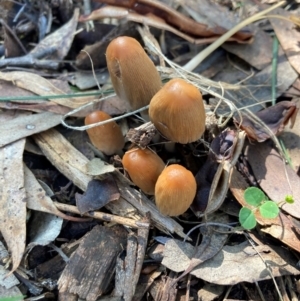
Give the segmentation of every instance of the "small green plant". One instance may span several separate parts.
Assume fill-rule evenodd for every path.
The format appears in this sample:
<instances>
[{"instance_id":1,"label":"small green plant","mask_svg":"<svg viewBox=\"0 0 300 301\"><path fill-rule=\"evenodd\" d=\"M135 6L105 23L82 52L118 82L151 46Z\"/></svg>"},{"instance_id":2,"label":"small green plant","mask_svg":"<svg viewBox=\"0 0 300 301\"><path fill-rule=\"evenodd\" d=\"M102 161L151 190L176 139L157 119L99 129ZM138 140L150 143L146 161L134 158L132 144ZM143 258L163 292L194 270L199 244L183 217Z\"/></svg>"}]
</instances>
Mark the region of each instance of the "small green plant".
<instances>
[{"instance_id":1,"label":"small green plant","mask_svg":"<svg viewBox=\"0 0 300 301\"><path fill-rule=\"evenodd\" d=\"M276 218L279 213L279 207L277 203L273 201L269 200L262 190L256 187L250 187L245 190L244 194L244 198L248 205L249 205L255 208L251 209L246 207L241 208L239 215L239 220L242 227L248 230L255 228L257 222L254 214L257 209L263 218L269 219ZM292 204L295 201L291 195L286 195L284 202Z\"/></svg>"}]
</instances>

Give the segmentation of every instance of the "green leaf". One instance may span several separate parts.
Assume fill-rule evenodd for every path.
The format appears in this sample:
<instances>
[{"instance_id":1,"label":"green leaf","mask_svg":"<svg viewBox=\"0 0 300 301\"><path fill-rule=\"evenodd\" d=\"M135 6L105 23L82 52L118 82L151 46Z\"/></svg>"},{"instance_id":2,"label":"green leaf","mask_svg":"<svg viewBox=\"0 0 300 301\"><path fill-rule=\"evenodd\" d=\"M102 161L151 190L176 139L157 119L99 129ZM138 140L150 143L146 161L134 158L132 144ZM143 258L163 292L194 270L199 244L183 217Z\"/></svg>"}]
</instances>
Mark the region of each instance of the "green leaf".
<instances>
[{"instance_id":1,"label":"green leaf","mask_svg":"<svg viewBox=\"0 0 300 301\"><path fill-rule=\"evenodd\" d=\"M292 195L286 195L285 200L286 203L293 204L294 203L294 199Z\"/></svg>"},{"instance_id":2,"label":"green leaf","mask_svg":"<svg viewBox=\"0 0 300 301\"><path fill-rule=\"evenodd\" d=\"M246 202L251 205L257 207L265 200L266 200L266 197L262 190L256 187L250 187L246 189L244 193L244 197Z\"/></svg>"},{"instance_id":3,"label":"green leaf","mask_svg":"<svg viewBox=\"0 0 300 301\"><path fill-rule=\"evenodd\" d=\"M259 207L259 210L262 216L262 217L267 218L273 218L277 217L279 213L279 209L277 204L275 202L271 201L267 201Z\"/></svg>"},{"instance_id":4,"label":"green leaf","mask_svg":"<svg viewBox=\"0 0 300 301\"><path fill-rule=\"evenodd\" d=\"M248 230L255 228L256 224L256 221L254 213L248 208L244 207L240 209L239 216L239 220L242 227Z\"/></svg>"}]
</instances>

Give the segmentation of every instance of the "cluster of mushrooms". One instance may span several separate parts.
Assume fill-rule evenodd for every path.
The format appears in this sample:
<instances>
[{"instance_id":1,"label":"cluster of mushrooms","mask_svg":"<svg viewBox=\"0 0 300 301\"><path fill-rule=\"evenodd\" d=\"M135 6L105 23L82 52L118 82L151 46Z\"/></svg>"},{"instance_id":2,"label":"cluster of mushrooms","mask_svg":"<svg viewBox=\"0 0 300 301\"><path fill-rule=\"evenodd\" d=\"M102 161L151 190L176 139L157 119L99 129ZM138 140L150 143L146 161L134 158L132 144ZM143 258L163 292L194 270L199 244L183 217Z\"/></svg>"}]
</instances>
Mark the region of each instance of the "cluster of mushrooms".
<instances>
[{"instance_id":1,"label":"cluster of mushrooms","mask_svg":"<svg viewBox=\"0 0 300 301\"><path fill-rule=\"evenodd\" d=\"M136 110L149 104L149 111L142 116L149 119L161 135L172 142L184 144L190 143L200 139L205 130L205 111L201 93L195 86L181 79L173 79L163 86L155 66L138 41L131 37L121 36L111 41L106 52L106 59L113 86L118 97L125 101L129 110ZM143 149L135 146L127 151L122 158L123 167L129 175L133 183L137 186L147 195L154 195L156 205L162 214L172 216L177 216L184 213L190 206L195 198L197 187L195 178L191 172L179 164L172 164L166 167L162 159L154 152L147 148ZM120 128L115 121L94 127L87 130L90 139L93 145L108 156L122 153L125 141ZM85 124L88 125L110 119L109 115L101 111L94 111L85 118ZM141 167L147 165L147 169ZM131 82L135 83L134 88Z\"/></svg>"}]
</instances>

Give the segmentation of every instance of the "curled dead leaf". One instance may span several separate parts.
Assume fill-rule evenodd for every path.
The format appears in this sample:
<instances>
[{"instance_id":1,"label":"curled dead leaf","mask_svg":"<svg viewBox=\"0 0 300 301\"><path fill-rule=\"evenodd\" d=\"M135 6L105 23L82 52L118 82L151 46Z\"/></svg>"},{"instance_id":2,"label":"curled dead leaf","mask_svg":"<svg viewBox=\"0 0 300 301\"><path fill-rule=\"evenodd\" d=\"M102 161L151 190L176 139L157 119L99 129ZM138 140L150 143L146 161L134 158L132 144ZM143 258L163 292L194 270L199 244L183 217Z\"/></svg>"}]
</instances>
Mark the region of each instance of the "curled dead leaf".
<instances>
[{"instance_id":1,"label":"curled dead leaf","mask_svg":"<svg viewBox=\"0 0 300 301\"><path fill-rule=\"evenodd\" d=\"M270 138L272 134L276 135L280 134L283 130L285 125L286 125L290 119L291 123L290 127L292 128L295 122L296 117L299 109L295 103L290 101L281 101L275 105L262 110L256 113L255 115L253 114L249 117L243 114L241 120L240 117L235 117L234 120L236 126L245 131L247 135L250 139L255 141L262 142Z\"/></svg>"}]
</instances>

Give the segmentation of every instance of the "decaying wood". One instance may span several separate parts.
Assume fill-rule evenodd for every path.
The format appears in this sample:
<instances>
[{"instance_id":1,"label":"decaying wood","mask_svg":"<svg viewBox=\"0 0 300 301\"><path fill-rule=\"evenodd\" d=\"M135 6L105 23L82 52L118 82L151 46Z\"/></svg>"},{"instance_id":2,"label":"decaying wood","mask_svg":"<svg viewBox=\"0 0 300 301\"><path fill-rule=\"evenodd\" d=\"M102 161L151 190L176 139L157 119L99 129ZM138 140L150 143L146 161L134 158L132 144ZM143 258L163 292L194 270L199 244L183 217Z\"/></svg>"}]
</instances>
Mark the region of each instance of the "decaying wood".
<instances>
[{"instance_id":1,"label":"decaying wood","mask_svg":"<svg viewBox=\"0 0 300 301\"><path fill-rule=\"evenodd\" d=\"M156 135L157 131L152 122L148 122L138 127L133 129L129 129L128 134L127 132L126 136L128 140L142 148L145 148L150 142L155 135Z\"/></svg>"},{"instance_id":2,"label":"decaying wood","mask_svg":"<svg viewBox=\"0 0 300 301\"><path fill-rule=\"evenodd\" d=\"M92 180L92 177L85 174L85 167L89 160L80 152L76 149L59 133L56 130L52 129L34 136L35 141L48 159L55 167L78 187L84 191L87 189L88 182ZM185 236L182 226L172 219L161 214L156 207L145 195L130 187L125 177L119 172L115 170L114 175L122 197L117 201L113 201L114 205L110 207L110 203L104 206L113 212L117 211L115 207L116 202L122 203L123 209L123 217L127 212L131 212L137 209L140 215L140 218L150 211L151 219L156 227L164 232L170 233L175 233L182 237ZM124 211L125 207L128 210Z\"/></svg>"},{"instance_id":3,"label":"decaying wood","mask_svg":"<svg viewBox=\"0 0 300 301\"><path fill-rule=\"evenodd\" d=\"M38 265L35 270L37 278L44 279L58 279L61 274L67 263L64 258L62 258L59 254L49 260ZM63 253L67 256L71 256L72 253L77 249L79 245L82 240L82 237L81 239L63 246L61 248Z\"/></svg>"},{"instance_id":4,"label":"decaying wood","mask_svg":"<svg viewBox=\"0 0 300 301\"><path fill-rule=\"evenodd\" d=\"M169 276L165 276L163 277L158 281L157 281L152 285L150 289L150 293L154 300L157 301L171 301L176 300L177 291L176 286L173 285L174 278L176 277L176 273L175 272L171 272Z\"/></svg>"},{"instance_id":5,"label":"decaying wood","mask_svg":"<svg viewBox=\"0 0 300 301\"><path fill-rule=\"evenodd\" d=\"M116 285L114 293L115 296L121 296L126 301L131 301L135 293L137 284L139 279L145 255L148 239L149 229L138 228L137 236L133 231L129 236L127 243L126 257L124 261L120 259L118 259L116 274ZM143 222L149 222L149 216Z\"/></svg>"},{"instance_id":6,"label":"decaying wood","mask_svg":"<svg viewBox=\"0 0 300 301\"><path fill-rule=\"evenodd\" d=\"M85 237L79 247L72 255L58 282L58 288L60 293L67 292L77 294L82 298L88 301L94 301L106 291L114 275L117 256L121 253L125 246L127 237L127 231L121 226L115 226L111 228L100 226L95 226Z\"/></svg>"}]
</instances>

